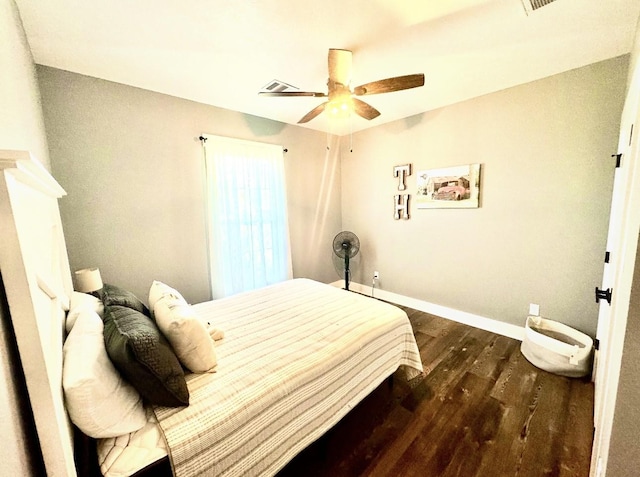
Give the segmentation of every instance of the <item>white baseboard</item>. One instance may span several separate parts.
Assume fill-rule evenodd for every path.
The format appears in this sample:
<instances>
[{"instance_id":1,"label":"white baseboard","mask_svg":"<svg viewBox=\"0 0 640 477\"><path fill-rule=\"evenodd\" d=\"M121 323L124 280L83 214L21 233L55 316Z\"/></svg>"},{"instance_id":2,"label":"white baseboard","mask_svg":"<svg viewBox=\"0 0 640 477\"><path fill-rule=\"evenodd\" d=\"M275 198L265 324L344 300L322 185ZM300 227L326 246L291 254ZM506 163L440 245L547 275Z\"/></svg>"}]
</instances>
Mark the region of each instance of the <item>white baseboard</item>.
<instances>
[{"instance_id":1,"label":"white baseboard","mask_svg":"<svg viewBox=\"0 0 640 477\"><path fill-rule=\"evenodd\" d=\"M411 308L464 324L522 341L524 337L524 327L502 322L497 320L439 305L387 291L375 288L373 296L382 300ZM353 282L349 285L351 290L368 296L372 296L372 287ZM337 281L330 284L340 288L344 286L344 281Z\"/></svg>"}]
</instances>

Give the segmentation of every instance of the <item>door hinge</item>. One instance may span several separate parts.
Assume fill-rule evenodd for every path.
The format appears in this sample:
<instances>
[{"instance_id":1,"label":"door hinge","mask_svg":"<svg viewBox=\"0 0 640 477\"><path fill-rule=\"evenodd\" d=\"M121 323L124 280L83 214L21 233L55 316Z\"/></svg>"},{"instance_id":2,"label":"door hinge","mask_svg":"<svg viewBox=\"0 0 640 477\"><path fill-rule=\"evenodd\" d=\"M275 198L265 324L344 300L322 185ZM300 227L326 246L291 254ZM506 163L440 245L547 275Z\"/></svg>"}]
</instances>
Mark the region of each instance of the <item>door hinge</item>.
<instances>
[{"instance_id":1,"label":"door hinge","mask_svg":"<svg viewBox=\"0 0 640 477\"><path fill-rule=\"evenodd\" d=\"M611 156L616 158L616 168L622 167L621 166L621 162L623 154L622 153L618 153Z\"/></svg>"},{"instance_id":2,"label":"door hinge","mask_svg":"<svg viewBox=\"0 0 640 477\"><path fill-rule=\"evenodd\" d=\"M605 252L605 257L604 261L605 263L609 263L610 261L610 252L608 251Z\"/></svg>"},{"instance_id":3,"label":"door hinge","mask_svg":"<svg viewBox=\"0 0 640 477\"><path fill-rule=\"evenodd\" d=\"M599 350L600 346L600 340L596 338L595 340L594 338L594 348L595 350Z\"/></svg>"},{"instance_id":4,"label":"door hinge","mask_svg":"<svg viewBox=\"0 0 640 477\"><path fill-rule=\"evenodd\" d=\"M634 124L631 124L630 131L629 142L629 146L630 146L632 142L633 132Z\"/></svg>"},{"instance_id":5,"label":"door hinge","mask_svg":"<svg viewBox=\"0 0 640 477\"><path fill-rule=\"evenodd\" d=\"M602 290L597 287L595 289L595 294L596 304L597 302L598 304L601 299L606 299L609 305L610 303L611 305L612 294L613 290L611 288L605 289L607 290Z\"/></svg>"}]
</instances>

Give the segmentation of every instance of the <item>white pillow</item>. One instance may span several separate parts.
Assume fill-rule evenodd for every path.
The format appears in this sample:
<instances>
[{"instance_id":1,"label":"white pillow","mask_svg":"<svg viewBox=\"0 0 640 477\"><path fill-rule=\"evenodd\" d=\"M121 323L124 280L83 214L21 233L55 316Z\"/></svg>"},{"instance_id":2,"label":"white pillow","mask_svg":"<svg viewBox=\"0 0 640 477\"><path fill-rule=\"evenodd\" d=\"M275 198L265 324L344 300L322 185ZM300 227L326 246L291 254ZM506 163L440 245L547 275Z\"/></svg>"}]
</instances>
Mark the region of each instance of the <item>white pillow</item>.
<instances>
[{"instance_id":1,"label":"white pillow","mask_svg":"<svg viewBox=\"0 0 640 477\"><path fill-rule=\"evenodd\" d=\"M205 325L183 298L172 294L166 294L155 302L153 309L153 315L160 330L169 342L182 365L195 373L201 373L213 371L217 363L214 341L211 337Z\"/></svg>"},{"instance_id":2,"label":"white pillow","mask_svg":"<svg viewBox=\"0 0 640 477\"><path fill-rule=\"evenodd\" d=\"M149 309L153 312L153 309L157 301L164 296L171 295L175 298L180 300L186 303L186 301L183 297L178 291L162 282L154 280L150 288L148 300Z\"/></svg>"},{"instance_id":3,"label":"white pillow","mask_svg":"<svg viewBox=\"0 0 640 477\"><path fill-rule=\"evenodd\" d=\"M102 318L104 311L104 307L102 301L98 298L92 295L74 291L71 296L70 301L70 308L67 314L65 324L65 328L68 335L70 333L76 321L79 314L84 310L94 311Z\"/></svg>"},{"instance_id":4,"label":"white pillow","mask_svg":"<svg viewBox=\"0 0 640 477\"><path fill-rule=\"evenodd\" d=\"M129 433L138 430L146 424L146 415L141 396L128 382L124 381L109 359L104 344L102 319L96 312L86 309L79 312L72 329L63 346L63 387L67 410L73 423L88 436L96 438L107 438Z\"/></svg>"}]
</instances>

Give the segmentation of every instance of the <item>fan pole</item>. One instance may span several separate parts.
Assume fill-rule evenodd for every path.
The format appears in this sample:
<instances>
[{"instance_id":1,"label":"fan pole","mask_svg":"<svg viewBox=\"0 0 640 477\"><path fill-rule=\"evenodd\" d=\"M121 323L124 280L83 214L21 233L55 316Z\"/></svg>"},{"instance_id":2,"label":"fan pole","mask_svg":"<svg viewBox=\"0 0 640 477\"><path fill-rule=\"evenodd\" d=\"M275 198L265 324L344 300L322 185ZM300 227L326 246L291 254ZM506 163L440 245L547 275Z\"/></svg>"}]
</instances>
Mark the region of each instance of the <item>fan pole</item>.
<instances>
[{"instance_id":1,"label":"fan pole","mask_svg":"<svg viewBox=\"0 0 640 477\"><path fill-rule=\"evenodd\" d=\"M348 250L345 256L345 290L349 291L349 255Z\"/></svg>"}]
</instances>

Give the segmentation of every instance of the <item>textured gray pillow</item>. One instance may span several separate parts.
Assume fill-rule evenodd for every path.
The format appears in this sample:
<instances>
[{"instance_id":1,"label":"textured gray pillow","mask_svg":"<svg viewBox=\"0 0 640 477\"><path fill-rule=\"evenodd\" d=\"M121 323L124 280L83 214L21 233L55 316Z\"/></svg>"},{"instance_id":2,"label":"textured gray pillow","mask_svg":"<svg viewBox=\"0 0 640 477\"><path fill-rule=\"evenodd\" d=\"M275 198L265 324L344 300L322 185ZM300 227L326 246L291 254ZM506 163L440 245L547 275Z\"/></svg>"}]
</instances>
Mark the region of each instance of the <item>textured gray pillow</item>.
<instances>
[{"instance_id":1,"label":"textured gray pillow","mask_svg":"<svg viewBox=\"0 0 640 477\"><path fill-rule=\"evenodd\" d=\"M104 306L117 305L128 307L138 311L150 317L150 312L146 305L131 292L117 286L105 283L102 289L98 291L98 293L104 305Z\"/></svg>"},{"instance_id":2,"label":"textured gray pillow","mask_svg":"<svg viewBox=\"0 0 640 477\"><path fill-rule=\"evenodd\" d=\"M151 319L140 311L121 305L107 305L104 311L104 332L105 344L109 357L125 379L134 386L149 403L167 406L180 406L189 404L189 392L185 381L183 368L168 342Z\"/></svg>"}]
</instances>

